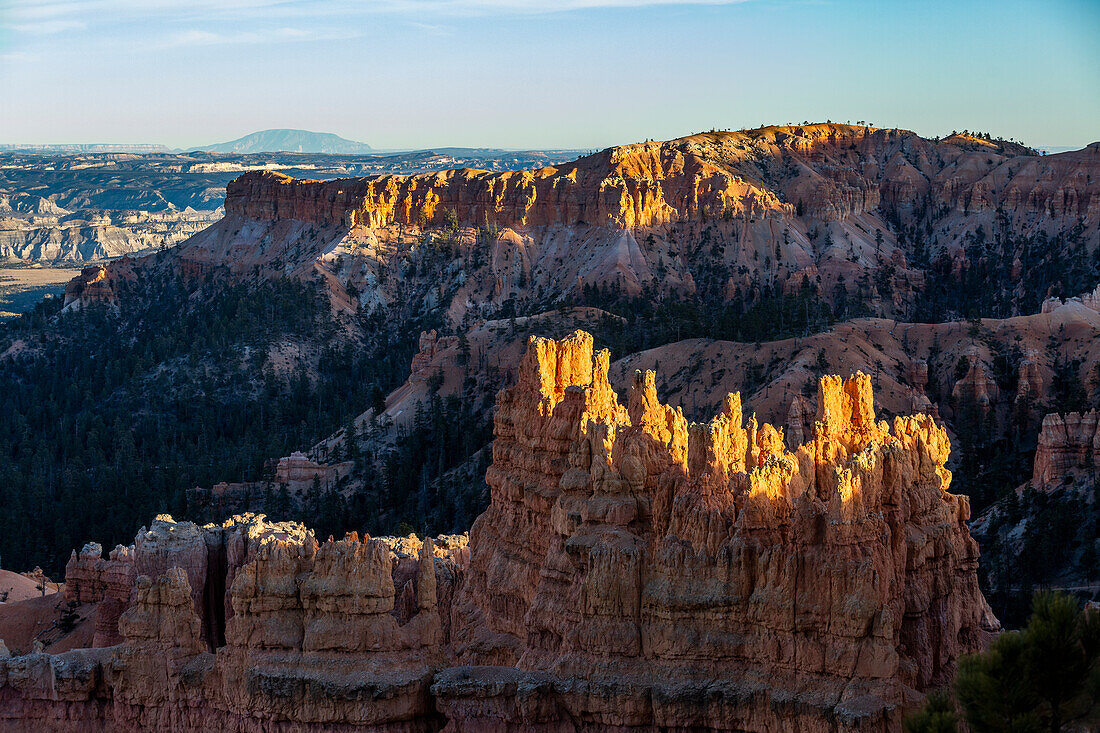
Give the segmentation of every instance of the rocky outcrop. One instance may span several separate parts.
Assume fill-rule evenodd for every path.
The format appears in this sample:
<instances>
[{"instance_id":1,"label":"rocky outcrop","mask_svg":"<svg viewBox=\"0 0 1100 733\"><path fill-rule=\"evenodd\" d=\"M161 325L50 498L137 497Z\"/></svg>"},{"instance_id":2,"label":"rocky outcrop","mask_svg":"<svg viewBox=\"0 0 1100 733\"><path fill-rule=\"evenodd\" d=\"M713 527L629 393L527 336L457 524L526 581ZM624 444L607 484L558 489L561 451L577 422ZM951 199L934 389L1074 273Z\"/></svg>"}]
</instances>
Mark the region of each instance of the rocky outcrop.
<instances>
[{"instance_id":1,"label":"rocky outcrop","mask_svg":"<svg viewBox=\"0 0 1100 733\"><path fill-rule=\"evenodd\" d=\"M812 434L816 411L816 407L813 402L802 395L796 395L792 400L787 414L786 429L786 437L788 448L796 448L806 442Z\"/></svg>"},{"instance_id":2,"label":"rocky outcrop","mask_svg":"<svg viewBox=\"0 0 1100 733\"><path fill-rule=\"evenodd\" d=\"M80 275L72 279L65 287L63 306L68 309L77 309L95 303L103 303L110 306L118 306L118 300L108 276L107 268L103 264L84 268Z\"/></svg>"},{"instance_id":3,"label":"rocky outcrop","mask_svg":"<svg viewBox=\"0 0 1100 733\"><path fill-rule=\"evenodd\" d=\"M193 610L200 622L203 640L211 650L224 644L226 621L233 616L233 606L227 593L240 569L253 559L265 539L300 543L313 536L297 523L269 523L263 515L244 514L235 516L223 523L200 526L190 522L177 522L169 515L158 515L150 525L139 530L132 548L117 548L111 554L111 561L104 564L104 587L109 591L112 585L124 582L123 567L129 567L129 582L124 596L129 600L134 576L156 578L174 568L181 570L187 577ZM81 564L79 559L69 561L74 570ZM104 594L106 600L111 597L109 592ZM117 559L117 568L110 564Z\"/></svg>"},{"instance_id":4,"label":"rocky outcrop","mask_svg":"<svg viewBox=\"0 0 1100 733\"><path fill-rule=\"evenodd\" d=\"M64 592L67 601L96 604L95 625L93 646L97 648L117 645L122 639L118 626L119 618L129 606L135 579L133 546L116 546L105 560L102 556L102 547L97 543L87 543L78 555L75 550L66 566Z\"/></svg>"},{"instance_id":5,"label":"rocky outcrop","mask_svg":"<svg viewBox=\"0 0 1100 733\"><path fill-rule=\"evenodd\" d=\"M118 625L120 616L129 607L131 591L135 581L135 576L132 547L118 545L110 553L103 572L104 592L103 597L97 606L93 647L108 647L117 644L122 640Z\"/></svg>"},{"instance_id":6,"label":"rocky outcrop","mask_svg":"<svg viewBox=\"0 0 1100 733\"><path fill-rule=\"evenodd\" d=\"M989 411L1000 397L1000 390L988 367L980 354L976 350L972 350L966 356L968 364L967 372L963 378L956 382L952 390L952 396L957 404L969 403L984 411Z\"/></svg>"},{"instance_id":7,"label":"rocky outcrop","mask_svg":"<svg viewBox=\"0 0 1100 733\"><path fill-rule=\"evenodd\" d=\"M1045 397L1041 360L1036 350L1029 350L1021 361L1018 368L1017 390L1015 399L1018 403L1022 401L1035 402L1042 401Z\"/></svg>"},{"instance_id":8,"label":"rocky outcrop","mask_svg":"<svg viewBox=\"0 0 1100 733\"><path fill-rule=\"evenodd\" d=\"M909 411L913 413L921 413L930 415L939 419L939 412L938 408L928 395L926 391L929 380L929 370L927 361L923 359L915 359L909 364L905 374L906 394Z\"/></svg>"},{"instance_id":9,"label":"rocky outcrop","mask_svg":"<svg viewBox=\"0 0 1100 733\"><path fill-rule=\"evenodd\" d=\"M181 569L186 575L195 613L201 613L204 608L203 592L206 584L210 561L204 529L192 523L176 523L170 515L158 515L146 530L144 526L135 536L135 571L137 575L155 578L173 568Z\"/></svg>"},{"instance_id":10,"label":"rocky outcrop","mask_svg":"<svg viewBox=\"0 0 1100 733\"><path fill-rule=\"evenodd\" d=\"M439 354L457 344L457 337L440 337L435 329L426 332L422 331L419 337L417 353L413 357L410 369L410 381L426 382L431 375L430 366Z\"/></svg>"},{"instance_id":11,"label":"rocky outcrop","mask_svg":"<svg viewBox=\"0 0 1100 733\"><path fill-rule=\"evenodd\" d=\"M289 485L318 482L323 487L328 487L337 480L341 473L340 469L336 466L317 463L311 460L303 453L296 451L289 456L280 458L276 466L275 477L275 483L284 483Z\"/></svg>"},{"instance_id":12,"label":"rocky outcrop","mask_svg":"<svg viewBox=\"0 0 1100 733\"><path fill-rule=\"evenodd\" d=\"M1064 300L1061 298L1055 297L1044 300L1041 306L1041 313L1049 313L1066 305L1083 307L1093 311L1100 312L1100 284L1093 291L1085 294Z\"/></svg>"},{"instance_id":13,"label":"rocky outcrop","mask_svg":"<svg viewBox=\"0 0 1100 733\"><path fill-rule=\"evenodd\" d=\"M97 603L103 599L105 585L103 569L105 564L102 558L102 547L99 543L89 542L79 552L73 551L65 569L65 579L64 594L67 601L75 601L79 603Z\"/></svg>"},{"instance_id":14,"label":"rocky outcrop","mask_svg":"<svg viewBox=\"0 0 1100 733\"><path fill-rule=\"evenodd\" d=\"M471 531L471 569L455 603L457 626L455 652L474 664L513 664L528 672L513 674L503 690L488 677L462 678L451 672L435 685L447 716L472 715L479 725L519 730L527 721L516 709L518 689L534 689L524 704L545 717L605 726L702 726L709 709L728 729L790 729L858 713L864 725L896 726L905 687L924 688L945 680L959 654L975 649L993 621L976 583L977 549L966 528L967 498L948 494L947 433L926 416L896 418L892 426L876 422L868 376L821 380L814 433L807 443L787 452L779 431L751 420L743 427L739 397L731 394L720 414L706 425L688 425L681 412L658 402L652 373L638 374L626 408L620 407L605 377L606 352L593 356L591 340L579 335L563 343L532 342L518 385L502 393L497 409L491 506ZM783 719L776 712L776 701L795 698L805 707Z\"/></svg>"},{"instance_id":15,"label":"rocky outcrop","mask_svg":"<svg viewBox=\"0 0 1100 733\"><path fill-rule=\"evenodd\" d=\"M434 715L428 690L433 670L442 665L443 638L436 565L449 562L445 556L437 559L432 542L423 542L412 564L411 576L400 588L411 582L417 602L408 615L396 614L398 593L396 579L403 560L385 540L361 539L353 535L318 545L308 534L301 542L269 539L261 542L254 560L241 568L230 592L234 614L228 625L227 646L219 651L215 669L222 677L226 698L213 698L213 707L229 706L235 715L256 720L291 720L310 728L335 730L378 725L380 730L430 730ZM455 578L454 570L441 574Z\"/></svg>"},{"instance_id":16,"label":"rocky outcrop","mask_svg":"<svg viewBox=\"0 0 1100 733\"><path fill-rule=\"evenodd\" d=\"M37 566L32 570L19 573L22 576L30 580L40 589L44 591L53 592L47 588L52 582L50 578L46 576L41 567Z\"/></svg>"},{"instance_id":17,"label":"rocky outcrop","mask_svg":"<svg viewBox=\"0 0 1100 733\"><path fill-rule=\"evenodd\" d=\"M297 179L269 170L247 172L227 185L226 217L172 250L166 261L186 276L215 272L233 277L322 277L338 311L385 308L411 297L445 308L448 329L499 316L516 297L548 302L598 287L648 299L670 294L695 296L697 279L723 281L725 299L752 301L765 285L793 294L807 288L832 303L866 272L875 272L876 288L859 288L868 311L887 317L908 317L931 271L916 263L925 258L950 257L961 271L972 234L991 231L997 217L1008 217L1014 236L1044 236L1059 243L1057 256L1070 256L1067 234L1089 251L1100 245L1100 147L1043 157L1011 144L980 145L969 139L928 140L906 130L823 124L715 132L666 141L618 146L568 162L527 170L491 171L460 168L413 175L388 174L324 181ZM922 230L934 225L941 233L921 258L907 239L898 237L899 226ZM1012 281L1050 278L1024 256ZM423 253L441 254L448 266L424 281ZM398 278L390 276L415 261L422 265Z\"/></svg>"},{"instance_id":18,"label":"rocky outcrop","mask_svg":"<svg viewBox=\"0 0 1100 733\"><path fill-rule=\"evenodd\" d=\"M229 184L226 213L256 219L294 219L320 225L379 228L441 222L452 215L457 221L519 230L531 227L586 224L616 228L651 227L677 222L790 216L798 208L786 202L798 202L803 213L821 222L838 221L884 207L912 213L929 197L933 204L966 213L1006 209L1019 221L1039 218L1072 221L1100 216L1100 191L1090 175L1100 157L1100 145L1062 155L1041 157L1020 146L998 145L976 147L960 140L930 141L904 130L824 124L703 134L677 140L618 146L557 167L499 173L464 168L412 176L394 175L323 182L298 180L270 171L247 173ZM779 180L771 168L796 163L795 171Z\"/></svg>"},{"instance_id":19,"label":"rocky outcrop","mask_svg":"<svg viewBox=\"0 0 1100 733\"><path fill-rule=\"evenodd\" d=\"M1038 439L1033 471L1032 486L1048 490L1057 489L1076 476L1084 475L1093 480L1100 468L1100 412L1093 410L1083 413L1049 414L1044 418Z\"/></svg>"},{"instance_id":20,"label":"rocky outcrop","mask_svg":"<svg viewBox=\"0 0 1100 733\"><path fill-rule=\"evenodd\" d=\"M132 586L132 606L117 620L122 642L112 648L0 659L0 730L96 730L257 730L285 724L288 730L437 730L440 726L429 692L433 672L442 667L449 620L447 610L468 555L464 536L422 541L415 538L347 538L320 543L300 525L267 523L262 516L245 515L219 526L198 527L161 516L139 534L135 551L141 568L168 567L155 576L140 575ZM214 654L209 646L212 606L196 607L195 598L203 596L222 572L227 583L225 629ZM201 567L199 545L207 546L206 567ZM204 578L198 592L191 579Z\"/></svg>"},{"instance_id":21,"label":"rocky outcrop","mask_svg":"<svg viewBox=\"0 0 1100 733\"><path fill-rule=\"evenodd\" d=\"M486 475L493 501L466 538L347 538L319 543L300 524L273 525L253 515L202 528L159 516L135 541L134 605L118 620L124 641L114 649L0 659L0 727L23 731L64 720L60 729L291 730L704 730L816 731L899 730L901 714L923 690L946 681L960 654L978 649L983 633L996 627L976 582L977 549L967 530L968 501L949 492L947 432L924 414L878 422L867 375L821 379L811 432L788 450L782 431L743 416L739 394L728 394L718 415L705 424L692 423L657 397L654 372L637 373L625 406L608 383L609 352L594 352L592 336L580 331L561 341L532 338L515 384L498 395L492 465Z\"/></svg>"},{"instance_id":22,"label":"rocky outcrop","mask_svg":"<svg viewBox=\"0 0 1100 733\"><path fill-rule=\"evenodd\" d=\"M270 168L326 179L421 171L467 166L501 169L543 166L576 157L566 151L528 151L504 155L488 150L443 153L417 152L385 156L358 155L353 157L285 152L243 154L195 152L119 155L117 151L88 150L86 146L32 150L0 149L0 258L59 263L90 262L171 247L222 218L226 182L246 171Z\"/></svg>"},{"instance_id":23,"label":"rocky outcrop","mask_svg":"<svg viewBox=\"0 0 1100 733\"><path fill-rule=\"evenodd\" d=\"M825 124L705 134L669 141L619 146L556 167L501 173L460 169L409 176L393 175L323 182L298 180L270 171L247 173L229 184L226 213L253 219L293 219L316 224L374 228L454 221L518 230L532 227L590 225L617 228L654 227L670 223L722 219L748 220L808 215L819 222L832 222L884 208L913 213L930 198L933 204L967 213L1005 208L1018 220L1055 219L1067 222L1100 216L1100 190L1090 174L1100 160L1100 144L1064 155L1040 157L1020 146L974 146L958 140L930 141L904 130ZM780 178L772 169L792 167Z\"/></svg>"}]
</instances>

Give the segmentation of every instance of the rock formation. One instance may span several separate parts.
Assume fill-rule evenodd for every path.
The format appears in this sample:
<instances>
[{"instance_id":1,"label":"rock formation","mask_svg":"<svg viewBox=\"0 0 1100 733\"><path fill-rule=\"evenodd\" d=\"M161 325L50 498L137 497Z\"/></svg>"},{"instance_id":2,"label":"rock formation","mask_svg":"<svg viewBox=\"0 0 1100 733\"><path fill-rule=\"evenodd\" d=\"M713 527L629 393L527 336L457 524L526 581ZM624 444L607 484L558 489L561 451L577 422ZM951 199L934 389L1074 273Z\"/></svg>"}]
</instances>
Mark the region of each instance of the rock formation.
<instances>
[{"instance_id":1,"label":"rock formation","mask_svg":"<svg viewBox=\"0 0 1100 733\"><path fill-rule=\"evenodd\" d=\"M585 223L616 228L646 227L726 216L745 219L795 214L791 201L800 201L818 221L830 222L888 206L911 210L921 196L931 196L934 205L965 211L1010 207L1014 217L1036 216L1075 219L1100 216L1100 193L1084 171L1100 154L1100 144L1070 155L1042 158L1021 147L975 151L948 139L939 145L906 131L844 125L823 124L704 134L671 141L619 146L556 167L499 173L464 168L410 176L394 175L322 182L298 180L270 170L245 174L228 186L226 214L258 219L292 219L318 224L338 223L381 229L392 225L440 222L448 211L461 222L494 223L502 229ZM782 197L746 168L763 158L798 159L807 164L798 175L782 182ZM867 165L850 167L821 165L849 150L858 151ZM898 158L902 150L920 157L918 167ZM933 160L943 157L956 165L938 170ZM1016 158L1017 170L999 170L1000 163Z\"/></svg>"},{"instance_id":2,"label":"rock formation","mask_svg":"<svg viewBox=\"0 0 1100 733\"><path fill-rule=\"evenodd\" d=\"M984 411L988 411L991 407L1000 397L1000 391L989 369L975 348L966 355L968 369L964 377L954 384L952 395L957 404L969 403L977 406Z\"/></svg>"},{"instance_id":3,"label":"rock formation","mask_svg":"<svg viewBox=\"0 0 1100 733\"><path fill-rule=\"evenodd\" d=\"M1046 415L1042 423L1035 457L1032 481L1032 486L1049 490L1058 489L1066 480L1078 475L1095 476L1100 470L1100 412L1094 410L1083 413L1070 413L1063 416L1056 413Z\"/></svg>"},{"instance_id":4,"label":"rock formation","mask_svg":"<svg viewBox=\"0 0 1100 733\"><path fill-rule=\"evenodd\" d=\"M435 358L441 353L457 344L457 337L440 337L434 328L430 331L421 332L418 343L418 351L412 359L410 370L410 380L426 382L430 374L430 366Z\"/></svg>"},{"instance_id":5,"label":"rock formation","mask_svg":"<svg viewBox=\"0 0 1100 733\"><path fill-rule=\"evenodd\" d=\"M275 482L291 485L318 481L322 487L328 487L340 476L342 467L344 474L349 466L336 466L320 464L311 460L303 453L296 451L289 456L280 458L276 466Z\"/></svg>"},{"instance_id":6,"label":"rock formation","mask_svg":"<svg viewBox=\"0 0 1100 733\"><path fill-rule=\"evenodd\" d=\"M967 498L947 494L947 433L926 416L895 418L893 426L876 422L868 376L821 380L814 434L807 443L787 453L778 430L750 419L744 428L739 397L730 394L721 413L706 425L689 425L680 412L658 402L652 373L637 374L627 407L621 407L606 380L607 352L592 355L591 340L580 334L564 342L532 342L517 385L502 393L498 402L493 464L488 475L494 502L471 531L471 567L455 601L456 630L453 641L459 659L478 664L509 664L528 671L508 679L533 686L520 713L514 688L448 671L435 685L447 717L474 716L480 725L519 730L529 710L548 719L571 719L598 727L693 726L716 715L725 729L811 729L829 716L861 718L873 726L895 725L904 687L924 688L945 680L960 652L976 649L992 618L976 584L977 548L966 529ZM776 714L778 699L802 699L802 711Z\"/></svg>"},{"instance_id":7,"label":"rock formation","mask_svg":"<svg viewBox=\"0 0 1100 733\"><path fill-rule=\"evenodd\" d=\"M592 336L579 332L561 341L532 338L515 384L498 395L490 483L493 503L466 538L347 538L319 543L299 524L272 524L252 515L204 528L159 516L135 541L133 603L117 622L123 641L112 648L0 659L0 728L76 730L430 730L652 730L656 728L781 731L899 730L902 711L919 699L918 691L945 682L960 654L978 649L984 632L997 626L976 584L977 547L967 532L968 501L948 492L946 431L925 415L876 421L869 376L821 379L812 434L788 451L781 430L743 418L739 394L730 394L712 421L697 425L657 399L654 373L637 373L625 407L608 382L609 352L594 353ZM97 547L88 547L72 559L73 593L93 600L106 584L96 572Z\"/></svg>"},{"instance_id":8,"label":"rock formation","mask_svg":"<svg viewBox=\"0 0 1100 733\"><path fill-rule=\"evenodd\" d=\"M103 264L84 268L79 275L67 284L65 290L63 304L65 308L74 309L83 307L92 303L104 303L108 305L118 305L117 297L108 278L107 268Z\"/></svg>"},{"instance_id":9,"label":"rock formation","mask_svg":"<svg viewBox=\"0 0 1100 733\"><path fill-rule=\"evenodd\" d=\"M113 646L121 641L118 625L119 617L128 608L135 578L133 547L119 545L110 552L106 561L102 556L102 547L97 543L87 543L78 554L74 551L66 567L64 592L67 601L97 604L93 647Z\"/></svg>"},{"instance_id":10,"label":"rock formation","mask_svg":"<svg viewBox=\"0 0 1100 733\"><path fill-rule=\"evenodd\" d=\"M1019 366L1018 371L1017 392L1015 398L1015 402L1028 401L1042 401L1045 396L1044 388L1045 384L1042 373L1040 360L1037 351L1032 349L1028 351Z\"/></svg>"},{"instance_id":11,"label":"rock formation","mask_svg":"<svg viewBox=\"0 0 1100 733\"><path fill-rule=\"evenodd\" d=\"M610 149L559 168L499 173L462 169L410 176L386 176L352 181L340 180L318 184L271 172L242 176L227 189L226 212L256 218L290 218L317 224L343 220L347 225L382 228L395 224L442 221L445 212L452 212L463 222L489 221L503 228L585 223L622 228L662 224L688 217L719 215L729 206L739 215L761 215L793 208L770 193L725 170L695 151L654 143Z\"/></svg>"},{"instance_id":12,"label":"rock formation","mask_svg":"<svg viewBox=\"0 0 1100 733\"><path fill-rule=\"evenodd\" d=\"M1088 293L1065 300L1055 297L1044 300L1041 306L1041 313L1048 313L1066 305L1083 307L1095 311L1100 312L1100 286L1097 286L1094 290Z\"/></svg>"},{"instance_id":13,"label":"rock formation","mask_svg":"<svg viewBox=\"0 0 1100 733\"><path fill-rule=\"evenodd\" d=\"M78 553L74 550L65 568L65 582L64 593L67 601L75 601L79 603L97 603L103 599L105 583L103 572L102 545L90 541Z\"/></svg>"},{"instance_id":14,"label":"rock formation","mask_svg":"<svg viewBox=\"0 0 1100 733\"><path fill-rule=\"evenodd\" d=\"M585 286L613 287L632 297L650 293L694 294L696 279L723 274L726 299L746 296L766 280L790 293L810 285L819 297L831 301L839 284L852 282L871 269L892 273L870 309L881 315L905 314L930 273L916 268L912 245L896 238L897 225L938 228L934 255L945 255L964 268L966 239L980 226L987 232L1001 214L1016 235L1063 233L1080 224L1086 252L1100 245L1096 224L1100 219L1100 145L1058 155L1040 156L1018 145L977 143L968 139L927 140L907 130L823 124L699 134L674 140L618 146L568 162L530 170L492 171L461 168L410 175L391 174L323 181L298 179L271 170L247 172L227 185L225 218L173 250L170 259L183 271L221 269L238 274L325 276L336 308L387 306L398 296L386 274L422 243L439 243L464 262L433 284L432 298L447 298L448 327L457 327L472 309L474 318L492 318L507 300L519 296L549 297L582 291ZM1017 280L1032 274L1021 262Z\"/></svg>"},{"instance_id":15,"label":"rock formation","mask_svg":"<svg viewBox=\"0 0 1100 733\"><path fill-rule=\"evenodd\" d=\"M153 152L149 146L120 156L115 145L108 151L78 145L14 149L0 145L0 258L41 262L45 264L89 262L171 247L222 218L225 184L240 173L260 168L274 168L291 174L326 179L435 170L445 166L502 169L543 166L569 160L576 155L567 151L530 151L501 155L498 151L473 149L443 153L414 152L384 156L358 155L354 156L288 152L257 153Z\"/></svg>"},{"instance_id":16,"label":"rock formation","mask_svg":"<svg viewBox=\"0 0 1100 733\"><path fill-rule=\"evenodd\" d=\"M815 419L816 408L813 402L802 395L797 395L792 399L787 415L787 426L786 433L787 445L793 449L805 443L812 434L813 426Z\"/></svg>"}]
</instances>

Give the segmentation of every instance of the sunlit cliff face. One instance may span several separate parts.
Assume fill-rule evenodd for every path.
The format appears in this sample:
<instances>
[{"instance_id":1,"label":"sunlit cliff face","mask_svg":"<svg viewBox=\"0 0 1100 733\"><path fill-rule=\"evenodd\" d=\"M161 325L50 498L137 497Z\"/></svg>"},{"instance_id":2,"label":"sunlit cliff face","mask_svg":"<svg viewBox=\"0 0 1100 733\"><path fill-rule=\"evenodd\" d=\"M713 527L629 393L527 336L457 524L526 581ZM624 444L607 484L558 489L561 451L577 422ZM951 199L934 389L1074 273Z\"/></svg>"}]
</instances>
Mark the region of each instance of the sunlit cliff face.
<instances>
[{"instance_id":1,"label":"sunlit cliff face","mask_svg":"<svg viewBox=\"0 0 1100 733\"><path fill-rule=\"evenodd\" d=\"M653 372L637 372L625 409L606 379L607 352L593 352L591 336L580 332L559 342L532 338L516 386L500 393L495 420L494 462L487 475L494 502L473 528L471 574L456 598L456 612L479 620L454 637L460 659L543 668L583 669L599 657L638 671L648 664L671 673L683 659L715 672L732 660L793 674L851 675L923 686L943 677L962 648L974 648L982 628L995 624L975 583L976 547L967 533L968 501L947 492L949 443L945 429L927 415L896 418L891 425L875 419L870 376L826 377L819 382L815 430L804 444L787 446L782 431L743 416L740 395L728 395L718 415L706 423L688 423L682 411L659 401ZM933 579L943 579L963 600L953 629L940 631ZM929 658L923 644L934 636L953 648L945 656ZM786 651L776 657L761 651L777 644ZM930 542L949 550L930 552Z\"/></svg>"}]
</instances>

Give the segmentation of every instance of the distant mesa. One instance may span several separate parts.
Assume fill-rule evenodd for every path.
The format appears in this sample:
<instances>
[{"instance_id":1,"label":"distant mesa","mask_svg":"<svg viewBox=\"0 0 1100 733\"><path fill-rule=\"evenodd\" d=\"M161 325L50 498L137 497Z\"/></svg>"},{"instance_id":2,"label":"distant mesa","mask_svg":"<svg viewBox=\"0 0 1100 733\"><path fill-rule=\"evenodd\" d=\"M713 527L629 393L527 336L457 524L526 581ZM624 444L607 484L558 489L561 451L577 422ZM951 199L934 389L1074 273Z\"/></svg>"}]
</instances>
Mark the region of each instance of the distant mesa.
<instances>
[{"instance_id":1,"label":"distant mesa","mask_svg":"<svg viewBox=\"0 0 1100 733\"><path fill-rule=\"evenodd\" d=\"M290 152L332 154L361 154L374 150L367 144L342 138L334 134L292 129L270 129L249 134L232 141L193 148L207 152L245 154L271 152Z\"/></svg>"}]
</instances>

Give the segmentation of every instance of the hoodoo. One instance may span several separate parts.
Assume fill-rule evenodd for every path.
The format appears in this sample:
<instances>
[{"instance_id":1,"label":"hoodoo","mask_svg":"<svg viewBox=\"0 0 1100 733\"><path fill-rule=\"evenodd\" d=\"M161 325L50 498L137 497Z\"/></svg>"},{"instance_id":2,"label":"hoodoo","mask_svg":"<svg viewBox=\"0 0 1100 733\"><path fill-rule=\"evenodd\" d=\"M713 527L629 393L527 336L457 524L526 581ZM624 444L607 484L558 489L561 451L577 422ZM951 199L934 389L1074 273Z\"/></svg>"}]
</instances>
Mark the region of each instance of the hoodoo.
<instances>
[{"instance_id":1,"label":"hoodoo","mask_svg":"<svg viewBox=\"0 0 1100 733\"><path fill-rule=\"evenodd\" d=\"M997 623L977 586L977 546L968 533L969 500L949 493L947 432L926 414L877 421L868 375L820 380L815 419L804 443L788 452L781 431L743 416L739 394L728 395L718 416L701 425L657 399L653 372L637 373L625 406L608 383L609 353L594 352L592 336L578 331L562 341L531 338L515 384L498 395L492 463L487 473L492 503L466 538L348 538L320 543L304 528L246 516L205 528L160 517L124 557L157 573L136 578L127 609L117 619L118 646L0 659L0 730L132 730L429 731L614 730L817 731L899 730L903 711L917 704L920 692L947 681L961 653L975 651ZM91 551L84 564L103 562Z\"/></svg>"}]
</instances>

